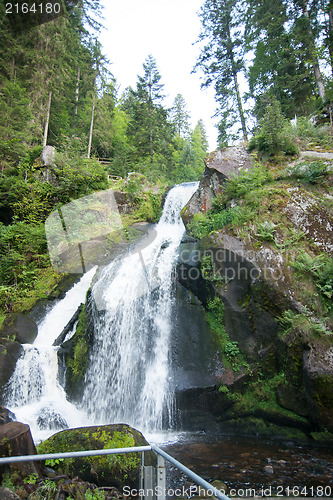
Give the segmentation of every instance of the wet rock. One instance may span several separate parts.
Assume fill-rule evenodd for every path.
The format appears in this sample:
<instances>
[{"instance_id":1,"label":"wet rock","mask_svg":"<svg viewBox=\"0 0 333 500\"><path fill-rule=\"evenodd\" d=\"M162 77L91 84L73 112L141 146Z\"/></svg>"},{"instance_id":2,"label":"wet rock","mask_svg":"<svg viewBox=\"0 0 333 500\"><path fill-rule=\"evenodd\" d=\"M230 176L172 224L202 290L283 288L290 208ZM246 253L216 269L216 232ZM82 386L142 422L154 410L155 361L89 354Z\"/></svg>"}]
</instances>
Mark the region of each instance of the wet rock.
<instances>
[{"instance_id":1,"label":"wet rock","mask_svg":"<svg viewBox=\"0 0 333 500\"><path fill-rule=\"evenodd\" d=\"M53 408L43 407L39 412L36 418L36 422L40 430L44 430L48 429L53 430L59 430L68 428L68 425L65 419L57 412Z\"/></svg>"},{"instance_id":2,"label":"wet rock","mask_svg":"<svg viewBox=\"0 0 333 500\"><path fill-rule=\"evenodd\" d=\"M13 373L15 369L16 363L23 351L22 345L18 342L4 338L0 338L0 395L2 396L3 391L6 384L9 380Z\"/></svg>"},{"instance_id":3,"label":"wet rock","mask_svg":"<svg viewBox=\"0 0 333 500\"><path fill-rule=\"evenodd\" d=\"M306 354L304 365L304 370L305 386L307 390L307 398L310 408L312 421L321 429L326 429L333 433L333 347L328 346L326 342L317 341L311 345L311 349Z\"/></svg>"},{"instance_id":4,"label":"wet rock","mask_svg":"<svg viewBox=\"0 0 333 500\"><path fill-rule=\"evenodd\" d=\"M19 313L12 313L7 315L3 323L1 331L1 336L9 339L14 340L22 344L33 343L37 335L37 326L36 322L27 316L23 314Z\"/></svg>"},{"instance_id":5,"label":"wet rock","mask_svg":"<svg viewBox=\"0 0 333 500\"><path fill-rule=\"evenodd\" d=\"M15 415L9 410L8 409L1 406L0 407L0 425L2 425L6 424L15 420Z\"/></svg>"},{"instance_id":6,"label":"wet rock","mask_svg":"<svg viewBox=\"0 0 333 500\"><path fill-rule=\"evenodd\" d=\"M39 445L39 453L55 453L71 451L93 450L149 445L140 432L125 424L115 424L113 425L86 427L64 430L55 434ZM141 458L141 453L124 454L81 458L65 461L53 467L59 474L67 474L73 477L77 476L86 481L102 486L108 486L112 485L120 489L124 486L129 486L136 489L139 484L139 474ZM145 452L146 465L156 465L156 460L153 452Z\"/></svg>"},{"instance_id":7,"label":"wet rock","mask_svg":"<svg viewBox=\"0 0 333 500\"><path fill-rule=\"evenodd\" d=\"M0 457L27 455L33 455L37 454L35 446L31 434L29 426L19 422L11 422L0 426ZM20 477L25 477L31 474L41 475L40 467L37 462L19 462L1 466L0 471L0 476L9 471L10 473L17 472Z\"/></svg>"}]
</instances>

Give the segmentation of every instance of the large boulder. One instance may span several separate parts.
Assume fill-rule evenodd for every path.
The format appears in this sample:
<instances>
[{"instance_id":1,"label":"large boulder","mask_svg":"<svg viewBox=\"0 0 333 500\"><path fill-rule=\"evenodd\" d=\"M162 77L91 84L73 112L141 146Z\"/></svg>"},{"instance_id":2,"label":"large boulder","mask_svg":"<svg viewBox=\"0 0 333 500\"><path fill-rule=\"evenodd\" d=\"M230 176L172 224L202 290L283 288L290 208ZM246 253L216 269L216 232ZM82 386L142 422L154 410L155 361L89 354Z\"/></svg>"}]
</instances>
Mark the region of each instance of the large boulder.
<instances>
[{"instance_id":1,"label":"large boulder","mask_svg":"<svg viewBox=\"0 0 333 500\"><path fill-rule=\"evenodd\" d=\"M144 446L149 444L140 432L125 424L112 424L114 425L97 426L69 429L56 433L38 446L38 453L56 453L74 451L107 449L137 446ZM54 466L57 472L79 477L85 481L91 482L101 486L114 486L121 489L124 485L138 489L141 454L136 452L127 454L111 455L71 459L67 459ZM154 459L154 454L146 451L145 456L150 465Z\"/></svg>"},{"instance_id":2,"label":"large boulder","mask_svg":"<svg viewBox=\"0 0 333 500\"><path fill-rule=\"evenodd\" d=\"M9 339L14 340L22 344L33 343L37 335L38 328L36 322L32 319L25 315L20 313L12 313L7 315L3 323L1 332L1 336Z\"/></svg>"},{"instance_id":3,"label":"large boulder","mask_svg":"<svg viewBox=\"0 0 333 500\"><path fill-rule=\"evenodd\" d=\"M37 453L31 434L29 426L19 422L11 422L0 426L0 456L3 457L30 455L34 455ZM3 475L7 473L11 474L16 473L19 477L23 478L32 474L41 475L40 467L37 462L19 462L0 466L0 476L3 477Z\"/></svg>"},{"instance_id":4,"label":"large boulder","mask_svg":"<svg viewBox=\"0 0 333 500\"><path fill-rule=\"evenodd\" d=\"M41 165L44 167L51 167L55 166L55 149L53 146L47 145L45 147L44 145L41 155Z\"/></svg>"},{"instance_id":5,"label":"large boulder","mask_svg":"<svg viewBox=\"0 0 333 500\"><path fill-rule=\"evenodd\" d=\"M237 175L240 170L249 170L254 160L243 145L239 145L215 151L208 156L205 160L205 171L200 181L198 189L193 195L185 207L182 212L182 218L186 224L190 223L196 213L203 213L212 208L212 201L217 194L222 192L223 187L223 183L233 175Z\"/></svg>"}]
</instances>

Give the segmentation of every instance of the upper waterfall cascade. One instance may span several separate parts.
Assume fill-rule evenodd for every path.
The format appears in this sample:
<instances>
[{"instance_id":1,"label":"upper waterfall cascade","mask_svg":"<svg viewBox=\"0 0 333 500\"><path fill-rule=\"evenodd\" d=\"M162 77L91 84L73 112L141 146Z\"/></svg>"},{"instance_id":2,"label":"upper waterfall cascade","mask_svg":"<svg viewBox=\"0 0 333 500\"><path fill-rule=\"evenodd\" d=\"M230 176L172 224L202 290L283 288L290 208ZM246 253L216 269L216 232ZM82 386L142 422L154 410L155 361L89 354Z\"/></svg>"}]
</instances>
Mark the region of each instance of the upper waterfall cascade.
<instances>
[{"instance_id":1,"label":"upper waterfall cascade","mask_svg":"<svg viewBox=\"0 0 333 500\"><path fill-rule=\"evenodd\" d=\"M38 334L34 343L24 345L24 351L8 384L6 394L6 406L15 414L17 419L30 425L34 438L40 440L62 428L86 425L126 422L143 431L158 431L171 425L173 401L174 384L170 362L170 337L172 329L173 304L176 299L174 289L174 269L181 240L185 230L179 212L197 188L197 183L186 183L175 187L168 193L161 218L148 237L100 270L91 294L95 310L94 339L87 368L82 402L76 406L68 401L65 391L58 379L57 347L53 347L53 343L85 298L97 269L91 270L59 301L49 310L38 326Z\"/></svg>"}]
</instances>

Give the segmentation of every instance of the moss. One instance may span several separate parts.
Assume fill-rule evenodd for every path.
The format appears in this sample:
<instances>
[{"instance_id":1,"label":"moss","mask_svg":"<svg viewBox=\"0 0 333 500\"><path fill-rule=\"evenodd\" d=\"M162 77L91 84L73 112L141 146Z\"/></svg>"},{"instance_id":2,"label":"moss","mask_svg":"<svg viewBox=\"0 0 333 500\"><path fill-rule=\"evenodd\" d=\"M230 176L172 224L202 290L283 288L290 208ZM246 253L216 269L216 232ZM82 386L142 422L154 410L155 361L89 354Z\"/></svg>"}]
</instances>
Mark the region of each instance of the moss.
<instances>
[{"instance_id":1,"label":"moss","mask_svg":"<svg viewBox=\"0 0 333 500\"><path fill-rule=\"evenodd\" d=\"M75 335L71 340L72 347L71 352L67 359L67 365L69 370L71 385L75 386L81 383L84 377L86 368L88 363L88 353L89 349L88 332L88 321L87 306L83 306L79 314Z\"/></svg>"},{"instance_id":2,"label":"moss","mask_svg":"<svg viewBox=\"0 0 333 500\"><path fill-rule=\"evenodd\" d=\"M246 358L243 352L238 348L238 342L231 340L224 326L224 308L223 301L219 296L215 296L214 299L210 300L207 305L206 318L211 330L222 361L226 369L231 368L234 372L238 373L244 369L248 370L249 366L246 361Z\"/></svg>"},{"instance_id":3,"label":"moss","mask_svg":"<svg viewBox=\"0 0 333 500\"><path fill-rule=\"evenodd\" d=\"M93 450L129 447L143 445L147 444L142 435L127 425L119 424L110 426L99 426L73 429L62 431L52 436L37 447L38 454L49 453L55 453L72 451ZM130 453L126 454L114 454L101 456L72 459L64 459L53 465L54 469L61 474L68 474L72 476L78 476L84 480L92 482L100 486L108 486L112 485L120 488L125 485L133 485L137 486L141 457L141 453Z\"/></svg>"}]
</instances>

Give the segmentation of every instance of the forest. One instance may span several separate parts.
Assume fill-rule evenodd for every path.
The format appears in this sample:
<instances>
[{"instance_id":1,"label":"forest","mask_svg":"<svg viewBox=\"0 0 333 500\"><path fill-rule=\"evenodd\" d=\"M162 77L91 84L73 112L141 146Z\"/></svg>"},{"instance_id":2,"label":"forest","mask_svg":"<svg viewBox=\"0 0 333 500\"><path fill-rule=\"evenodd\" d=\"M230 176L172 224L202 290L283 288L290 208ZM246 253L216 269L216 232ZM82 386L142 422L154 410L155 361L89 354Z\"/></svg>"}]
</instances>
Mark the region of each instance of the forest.
<instances>
[{"instance_id":1,"label":"forest","mask_svg":"<svg viewBox=\"0 0 333 500\"><path fill-rule=\"evenodd\" d=\"M203 173L208 144L204 125L201 120L191 129L188 105L180 93L169 110L164 104L164 85L155 58L148 54L134 88L128 88L119 96L118 84L98 38L103 22L100 0L63 0L60 15L39 17L29 11L24 19L6 14L6 2L0 4L1 31L0 46L0 300L1 319L8 312L29 309L35 300L47 296L60 279L51 269L46 246L44 223L49 214L63 204L95 191L110 187L110 176L120 178L141 218L155 221L158 214L157 205L168 186L180 182L198 180ZM219 121L219 148L239 140L249 141L249 148L268 158L273 154L295 155L304 140L332 147L333 8L329 0L204 0L199 15L202 30L198 41L202 50L193 70L204 75L203 86L214 85ZM45 144L55 147L54 183L42 176L40 156ZM123 182L132 171L138 175L136 182ZM31 1L24 4L30 11L35 4Z\"/></svg>"}]
</instances>

